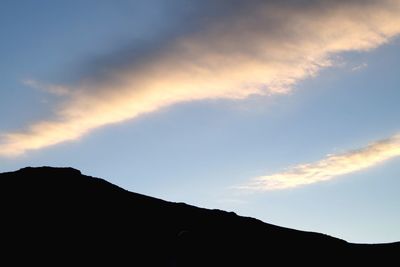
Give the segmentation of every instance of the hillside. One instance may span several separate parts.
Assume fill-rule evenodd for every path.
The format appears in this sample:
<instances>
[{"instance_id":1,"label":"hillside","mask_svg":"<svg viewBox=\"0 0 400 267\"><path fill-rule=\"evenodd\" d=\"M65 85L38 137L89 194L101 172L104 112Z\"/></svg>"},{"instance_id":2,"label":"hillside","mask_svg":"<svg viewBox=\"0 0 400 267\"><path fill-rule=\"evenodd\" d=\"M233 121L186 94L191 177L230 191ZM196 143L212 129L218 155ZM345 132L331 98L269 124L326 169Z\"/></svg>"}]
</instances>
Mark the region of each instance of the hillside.
<instances>
[{"instance_id":1,"label":"hillside","mask_svg":"<svg viewBox=\"0 0 400 267\"><path fill-rule=\"evenodd\" d=\"M392 262L400 256L400 243L373 245L357 245L323 234L293 230L269 224L253 218L242 217L230 212L199 208L181 203L174 203L127 191L101 179L83 175L77 170L70 168L42 168L25 168L18 171L0 174L1 222L1 258L18 263L25 262L51 264L112 264L127 263L139 266L227 266L231 265L252 266L267 266L277 262L281 264L296 264L323 265L327 263L345 264L351 262Z\"/></svg>"}]
</instances>

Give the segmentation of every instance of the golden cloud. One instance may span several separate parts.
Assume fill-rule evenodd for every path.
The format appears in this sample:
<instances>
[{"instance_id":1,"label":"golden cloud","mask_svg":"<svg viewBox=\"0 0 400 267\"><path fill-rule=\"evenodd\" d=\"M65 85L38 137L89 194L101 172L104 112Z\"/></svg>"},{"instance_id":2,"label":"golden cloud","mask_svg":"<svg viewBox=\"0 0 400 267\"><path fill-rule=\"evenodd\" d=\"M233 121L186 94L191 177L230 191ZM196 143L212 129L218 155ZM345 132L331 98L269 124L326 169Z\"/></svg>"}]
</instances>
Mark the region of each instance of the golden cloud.
<instances>
[{"instance_id":1,"label":"golden cloud","mask_svg":"<svg viewBox=\"0 0 400 267\"><path fill-rule=\"evenodd\" d=\"M371 144L363 148L345 153L340 155L330 155L319 161L312 163L297 165L281 173L257 177L250 183L239 188L261 191L293 188L299 186L330 180L336 177L365 169L376 165L382 162L395 157L400 156L400 134Z\"/></svg>"},{"instance_id":2,"label":"golden cloud","mask_svg":"<svg viewBox=\"0 0 400 267\"><path fill-rule=\"evenodd\" d=\"M287 5L285 0L276 5L259 1L243 11L221 17L207 24L204 30L177 38L147 60L128 67L114 68L103 81L83 82L76 87L52 85L48 90L62 95L65 99L55 112L56 119L39 121L30 125L24 130L3 134L0 143L0 155L7 156L18 155L30 150L39 149L63 142L77 139L99 127L136 118L142 114L156 111L163 107L182 102L210 99L241 99L253 94L283 94L289 92L294 84L300 80L316 75L319 70L332 64L330 58L332 54L348 51L363 51L374 48L387 42L393 37L400 33L400 0L383 0L381 1L321 1L313 5ZM43 87L40 83L29 81L32 85Z\"/></svg>"}]
</instances>

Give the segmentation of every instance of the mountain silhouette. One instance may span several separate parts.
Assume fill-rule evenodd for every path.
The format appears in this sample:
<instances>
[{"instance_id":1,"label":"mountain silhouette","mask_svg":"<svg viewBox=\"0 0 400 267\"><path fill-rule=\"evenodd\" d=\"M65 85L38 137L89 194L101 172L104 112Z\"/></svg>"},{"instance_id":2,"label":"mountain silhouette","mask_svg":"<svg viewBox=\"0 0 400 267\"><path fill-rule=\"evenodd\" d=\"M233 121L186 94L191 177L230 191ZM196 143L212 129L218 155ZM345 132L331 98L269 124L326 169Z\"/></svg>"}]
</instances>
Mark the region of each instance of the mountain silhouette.
<instances>
[{"instance_id":1,"label":"mountain silhouette","mask_svg":"<svg viewBox=\"0 0 400 267\"><path fill-rule=\"evenodd\" d=\"M317 233L294 230L265 223L257 219L239 216L232 212L199 208L182 203L174 203L127 191L102 179L82 175L80 171L72 168L28 167L18 171L0 174L1 222L0 235L2 263L11 261L14 265L27 262L31 264L86 264L148 266L272 266L289 264L319 266L330 264L367 263L390 263L397 262L400 252L400 243L380 244L352 244L340 239Z\"/></svg>"}]
</instances>

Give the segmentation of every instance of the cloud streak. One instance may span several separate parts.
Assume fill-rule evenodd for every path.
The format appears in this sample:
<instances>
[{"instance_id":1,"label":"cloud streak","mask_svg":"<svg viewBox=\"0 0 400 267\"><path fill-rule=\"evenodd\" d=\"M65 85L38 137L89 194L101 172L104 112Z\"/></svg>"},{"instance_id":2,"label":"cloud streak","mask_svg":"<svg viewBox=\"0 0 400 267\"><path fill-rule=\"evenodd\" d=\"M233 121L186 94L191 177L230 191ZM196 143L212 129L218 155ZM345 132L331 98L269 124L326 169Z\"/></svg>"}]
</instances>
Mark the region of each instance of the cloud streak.
<instances>
[{"instance_id":1,"label":"cloud streak","mask_svg":"<svg viewBox=\"0 0 400 267\"><path fill-rule=\"evenodd\" d=\"M320 69L334 64L331 59L332 54L348 51L367 51L385 43L400 33L400 0L368 1L300 1L288 0L275 3L264 1L252 1L240 2L240 8L230 9L226 15L221 7L218 15L209 20L204 19L204 24L197 31L185 32L164 46L157 46L157 53L137 62L133 59L129 64L104 66L109 72L101 79L86 77L76 85L54 85L46 90L63 95L64 99L52 116L57 118L37 122L30 125L24 130L2 134L0 141L0 156L16 156L30 150L39 149L67 141L78 139L96 128L128 120L173 104L190 101L212 99L242 99L254 94L284 94L289 92L297 81L316 75ZM232 5L230 1L211 1L223 5ZM31 82L34 86L43 88L42 84Z\"/></svg>"},{"instance_id":2,"label":"cloud streak","mask_svg":"<svg viewBox=\"0 0 400 267\"><path fill-rule=\"evenodd\" d=\"M69 94L69 89L64 86L57 85L53 85L43 84L37 81L33 80L24 80L23 83L24 84L32 88L34 88L42 91L47 93L56 95L61 96Z\"/></svg>"},{"instance_id":3,"label":"cloud streak","mask_svg":"<svg viewBox=\"0 0 400 267\"><path fill-rule=\"evenodd\" d=\"M311 184L318 182L327 181L343 175L362 170L371 167L400 155L400 133L387 139L376 142L360 149L337 155L329 155L325 158L319 161L312 163L297 165L281 173L257 177L250 183L240 188L258 191L263 191L285 189Z\"/></svg>"}]
</instances>

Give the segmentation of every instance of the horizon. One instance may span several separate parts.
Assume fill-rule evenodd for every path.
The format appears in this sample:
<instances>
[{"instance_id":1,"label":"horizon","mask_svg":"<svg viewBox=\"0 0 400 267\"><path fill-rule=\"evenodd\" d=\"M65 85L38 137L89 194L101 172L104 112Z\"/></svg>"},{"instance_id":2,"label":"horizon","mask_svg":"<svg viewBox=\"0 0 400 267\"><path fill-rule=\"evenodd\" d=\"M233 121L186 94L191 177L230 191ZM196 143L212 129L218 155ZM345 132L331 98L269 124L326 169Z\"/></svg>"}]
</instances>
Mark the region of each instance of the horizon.
<instances>
[{"instance_id":1,"label":"horizon","mask_svg":"<svg viewBox=\"0 0 400 267\"><path fill-rule=\"evenodd\" d=\"M175 202L182 202L201 207L222 209L284 227L322 233L356 243L383 243L400 241L399 181L400 167L399 91L400 77L400 0L362 1L220 1L173 0L167 3L160 0L126 0L115 3L107 0L65 1L55 2L47 0L40 3L30 0L20 4L7 0L0 11L1 33L4 40L0 45L2 79L0 95L0 172L13 171L29 166L74 167L86 175L102 178L127 190Z\"/></svg>"}]
</instances>

